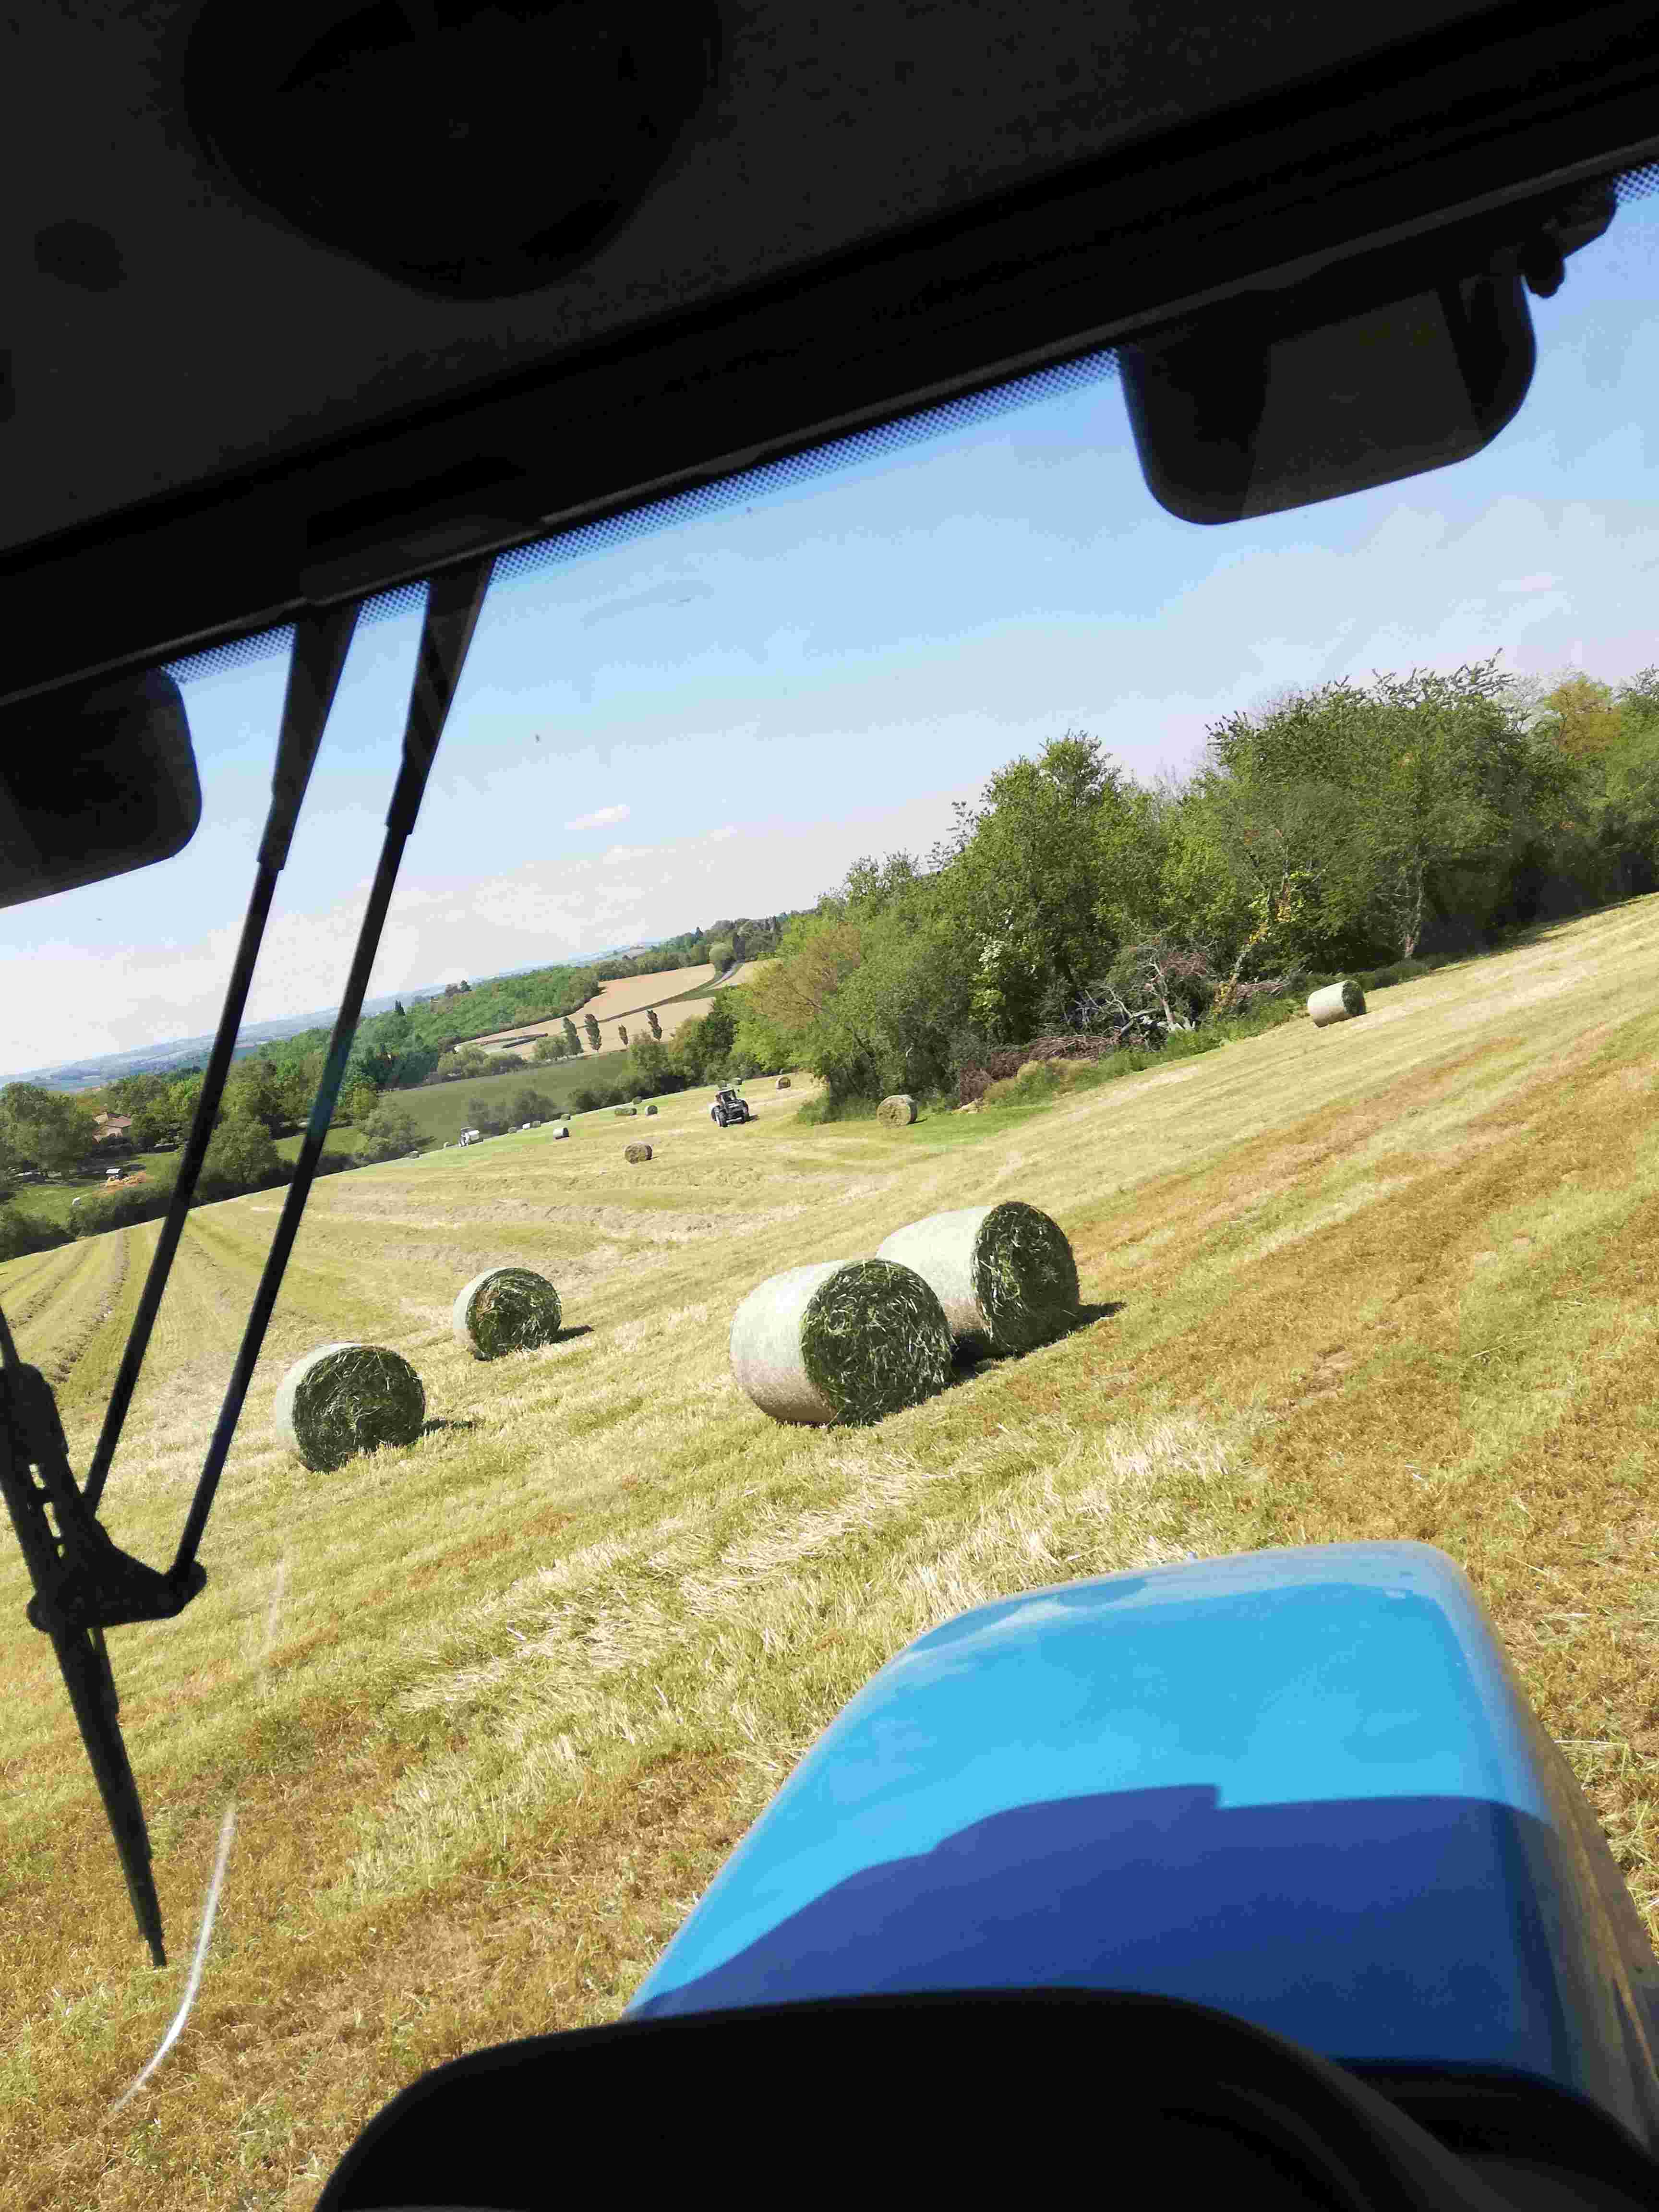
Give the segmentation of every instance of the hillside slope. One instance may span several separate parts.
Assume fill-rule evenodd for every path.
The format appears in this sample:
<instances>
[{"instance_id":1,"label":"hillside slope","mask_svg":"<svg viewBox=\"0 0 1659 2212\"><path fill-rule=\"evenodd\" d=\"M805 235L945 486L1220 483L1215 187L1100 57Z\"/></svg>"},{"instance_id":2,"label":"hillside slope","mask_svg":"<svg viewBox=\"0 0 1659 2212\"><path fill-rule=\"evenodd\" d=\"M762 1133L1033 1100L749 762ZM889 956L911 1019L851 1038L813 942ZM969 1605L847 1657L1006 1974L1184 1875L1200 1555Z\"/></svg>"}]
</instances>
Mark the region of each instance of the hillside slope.
<instances>
[{"instance_id":1,"label":"hillside slope","mask_svg":"<svg viewBox=\"0 0 1659 2212\"><path fill-rule=\"evenodd\" d=\"M151 2088L112 2124L106 2108L152 2052L178 1995L141 1957L93 1788L43 1640L23 1629L21 1563L0 1550L0 1750L9 1786L0 1995L27 2059L0 2078L0 2166L27 2180L18 2203L144 2209L183 2196L301 2212L355 2130L419 2069L487 2042L613 2017L722 1859L818 1729L902 1643L967 1605L1048 1582L1275 1544L1409 1536L1443 1545L1474 1577L1533 1698L1595 1801L1654 1927L1659 1714L1654 1707L1656 1231L1659 1210L1659 898L1559 927L1526 949L1376 994L1366 1018L1319 1032L1305 1022L1033 1112L811 1128L757 1085L757 1124L716 1133L702 1092L665 1101L652 1121L584 1116L564 1144L538 1132L325 1181L312 1199L205 1547L208 1592L177 1621L116 1632L111 1645L175 1954L185 1956L226 1797L240 1808L219 1931L196 2014ZM1017 1194L1055 1214L1076 1245L1088 1314L1074 1335L1022 1361L981 1367L938 1399L868 1431L813 1432L770 1424L732 1385L726 1348L732 1312L757 1280L800 1261L866 1254L890 1229L930 1210ZM171 1549L276 1216L272 1194L195 1212L106 1498L116 1536L152 1560ZM23 1351L58 1378L73 1450L84 1465L155 1227L0 1267L0 1291ZM352 1335L396 1346L424 1376L432 1426L419 1443L314 1478L281 1456L268 1418L280 1373L313 1345ZM449 1300L494 1261L539 1267L560 1285L569 1333L544 1352L480 1366L450 1338ZM648 1133L657 1158L630 1168L623 1144Z\"/></svg>"}]
</instances>

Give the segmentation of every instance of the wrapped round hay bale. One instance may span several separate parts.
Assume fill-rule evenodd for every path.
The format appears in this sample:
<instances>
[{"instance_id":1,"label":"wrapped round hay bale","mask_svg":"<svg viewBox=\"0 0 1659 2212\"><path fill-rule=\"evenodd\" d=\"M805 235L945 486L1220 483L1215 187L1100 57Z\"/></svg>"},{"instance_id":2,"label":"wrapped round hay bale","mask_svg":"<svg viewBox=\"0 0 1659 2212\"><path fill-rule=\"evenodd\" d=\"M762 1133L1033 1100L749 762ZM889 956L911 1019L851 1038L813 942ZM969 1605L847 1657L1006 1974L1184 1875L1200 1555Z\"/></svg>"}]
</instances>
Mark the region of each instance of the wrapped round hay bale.
<instances>
[{"instance_id":1,"label":"wrapped round hay bale","mask_svg":"<svg viewBox=\"0 0 1659 2212\"><path fill-rule=\"evenodd\" d=\"M1326 1026L1335 1022L1364 1015L1366 1011L1364 997L1359 985L1350 978L1314 992L1307 1002L1307 1012L1316 1026Z\"/></svg>"},{"instance_id":2,"label":"wrapped round hay bale","mask_svg":"<svg viewBox=\"0 0 1659 2212\"><path fill-rule=\"evenodd\" d=\"M410 1363L388 1348L354 1341L322 1346L295 1364L284 1376L276 1394L273 1424L284 1445L313 1471L331 1471L358 1454L384 1444L407 1445L417 1437L425 1419L425 1393L419 1376Z\"/></svg>"},{"instance_id":3,"label":"wrapped round hay bale","mask_svg":"<svg viewBox=\"0 0 1659 2212\"><path fill-rule=\"evenodd\" d=\"M914 1098L907 1094L895 1094L883 1099L878 1110L878 1119L884 1126L894 1127L907 1126L915 1122L917 1117L917 1109Z\"/></svg>"},{"instance_id":4,"label":"wrapped round hay bale","mask_svg":"<svg viewBox=\"0 0 1659 2212\"><path fill-rule=\"evenodd\" d=\"M653 1149L650 1143L630 1143L625 1149L625 1158L629 1164L641 1164L650 1161L653 1157Z\"/></svg>"},{"instance_id":5,"label":"wrapped round hay bale","mask_svg":"<svg viewBox=\"0 0 1659 2212\"><path fill-rule=\"evenodd\" d=\"M1075 1260L1066 1237L1049 1216L1023 1202L1011 1201L938 1213L896 1231L878 1246L878 1257L907 1266L922 1276L939 1298L956 1342L1009 1353L1027 1351L1062 1334L1079 1316L1079 1289Z\"/></svg>"},{"instance_id":6,"label":"wrapped round hay bale","mask_svg":"<svg viewBox=\"0 0 1659 2212\"><path fill-rule=\"evenodd\" d=\"M554 1127L551 1132L551 1135L554 1139L568 1139L570 1133L568 1127L561 1125Z\"/></svg>"},{"instance_id":7,"label":"wrapped round hay bale","mask_svg":"<svg viewBox=\"0 0 1659 2212\"><path fill-rule=\"evenodd\" d=\"M481 1359L489 1359L551 1342L561 1325L561 1303L556 1287L542 1275L524 1267L505 1267L485 1270L464 1286L454 1302L451 1321L456 1341Z\"/></svg>"},{"instance_id":8,"label":"wrapped round hay bale","mask_svg":"<svg viewBox=\"0 0 1659 2212\"><path fill-rule=\"evenodd\" d=\"M878 1259L811 1263L785 1271L757 1286L739 1305L732 1321L730 1352L733 1376L754 1404L779 1420L811 1425L871 1421L921 1401L944 1386L951 1373L951 1330L938 1298L915 1270Z\"/></svg>"}]
</instances>

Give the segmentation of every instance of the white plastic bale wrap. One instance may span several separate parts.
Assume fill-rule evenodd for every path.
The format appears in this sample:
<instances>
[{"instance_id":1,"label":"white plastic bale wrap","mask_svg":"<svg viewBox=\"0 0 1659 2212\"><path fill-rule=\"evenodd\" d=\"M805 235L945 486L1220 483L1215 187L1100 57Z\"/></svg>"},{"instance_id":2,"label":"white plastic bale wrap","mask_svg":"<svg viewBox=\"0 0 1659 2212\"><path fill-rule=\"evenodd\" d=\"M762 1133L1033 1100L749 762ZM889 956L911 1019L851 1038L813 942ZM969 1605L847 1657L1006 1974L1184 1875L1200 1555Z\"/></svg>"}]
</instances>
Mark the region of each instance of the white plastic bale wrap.
<instances>
[{"instance_id":1,"label":"white plastic bale wrap","mask_svg":"<svg viewBox=\"0 0 1659 2212\"><path fill-rule=\"evenodd\" d=\"M1363 1015L1366 1012L1365 1000L1359 985L1350 978L1315 991L1308 1000L1306 1012L1316 1025L1321 1027Z\"/></svg>"},{"instance_id":2,"label":"white plastic bale wrap","mask_svg":"<svg viewBox=\"0 0 1659 2212\"><path fill-rule=\"evenodd\" d=\"M939 1300L957 1345L984 1345L999 1352L1024 1352L1061 1334L1075 1322L1080 1299L1075 1262L1067 1239L1051 1218L1022 1201L1010 1201L937 1213L895 1231L878 1248L878 1255L915 1269L929 1285Z\"/></svg>"},{"instance_id":3,"label":"white plastic bale wrap","mask_svg":"<svg viewBox=\"0 0 1659 2212\"><path fill-rule=\"evenodd\" d=\"M732 1322L730 1352L733 1376L754 1404L778 1420L815 1425L875 1419L915 1403L945 1385L951 1371L949 1324L928 1285L910 1269L868 1260L811 1263L785 1271L757 1286L738 1306Z\"/></svg>"}]
</instances>

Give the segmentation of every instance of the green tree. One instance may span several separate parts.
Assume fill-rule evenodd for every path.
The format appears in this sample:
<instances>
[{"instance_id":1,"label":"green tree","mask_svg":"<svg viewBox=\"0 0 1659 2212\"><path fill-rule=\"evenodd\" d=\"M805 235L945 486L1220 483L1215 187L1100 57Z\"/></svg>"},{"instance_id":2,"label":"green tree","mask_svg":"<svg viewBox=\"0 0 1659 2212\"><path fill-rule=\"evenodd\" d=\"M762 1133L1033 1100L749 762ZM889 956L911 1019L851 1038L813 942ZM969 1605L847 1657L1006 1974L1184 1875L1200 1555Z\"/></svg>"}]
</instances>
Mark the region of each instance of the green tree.
<instances>
[{"instance_id":1,"label":"green tree","mask_svg":"<svg viewBox=\"0 0 1659 2212\"><path fill-rule=\"evenodd\" d=\"M313 1100L321 1079L325 1056L319 1050L283 1060L278 1066L277 1085L283 1126L289 1129L304 1128L307 1123Z\"/></svg>"},{"instance_id":2,"label":"green tree","mask_svg":"<svg viewBox=\"0 0 1659 2212\"><path fill-rule=\"evenodd\" d=\"M492 1097L476 1093L466 1101L466 1126L476 1128L483 1134L499 1134L508 1126L505 1107Z\"/></svg>"},{"instance_id":3,"label":"green tree","mask_svg":"<svg viewBox=\"0 0 1659 2212\"><path fill-rule=\"evenodd\" d=\"M580 1040L574 1024L569 1016L562 1018L562 1026L567 1048L567 1057L580 1057L581 1050Z\"/></svg>"},{"instance_id":4,"label":"green tree","mask_svg":"<svg viewBox=\"0 0 1659 2212\"><path fill-rule=\"evenodd\" d=\"M191 1125L201 1089L200 1074L179 1076L169 1083L156 1108L157 1117L165 1131L165 1140L177 1146L184 1143Z\"/></svg>"},{"instance_id":5,"label":"green tree","mask_svg":"<svg viewBox=\"0 0 1659 2212\"><path fill-rule=\"evenodd\" d=\"M17 1165L58 1174L77 1166L92 1151L96 1134L91 1109L70 1096L25 1083L13 1083L0 1090L0 1138Z\"/></svg>"},{"instance_id":6,"label":"green tree","mask_svg":"<svg viewBox=\"0 0 1659 2212\"><path fill-rule=\"evenodd\" d=\"M708 958L714 967L717 976L724 972L732 963L734 957L734 943L729 936L717 939L711 942L708 947Z\"/></svg>"},{"instance_id":7,"label":"green tree","mask_svg":"<svg viewBox=\"0 0 1659 2212\"><path fill-rule=\"evenodd\" d=\"M513 1125L550 1120L556 1117L556 1109L549 1095L532 1086L527 1085L514 1094L507 1115L508 1121Z\"/></svg>"},{"instance_id":8,"label":"green tree","mask_svg":"<svg viewBox=\"0 0 1659 2212\"><path fill-rule=\"evenodd\" d=\"M1103 822L1127 807L1127 781L1087 732L1069 732L1045 744L1036 760L1018 759L989 780L981 807L958 809L956 834L937 852L942 898L964 945L971 950L976 971L969 1010L991 1035L1013 1041L1033 1036L1049 1002L1074 1000L1114 950L1102 923Z\"/></svg>"},{"instance_id":9,"label":"green tree","mask_svg":"<svg viewBox=\"0 0 1659 2212\"><path fill-rule=\"evenodd\" d=\"M441 1082L486 1076L500 1072L498 1063L486 1052L473 1046L461 1046L440 1056L433 1071L433 1080Z\"/></svg>"},{"instance_id":10,"label":"green tree","mask_svg":"<svg viewBox=\"0 0 1659 2212\"><path fill-rule=\"evenodd\" d=\"M653 1096L673 1089L684 1077L672 1060L669 1048L655 1038L636 1036L629 1049L629 1073L632 1088L640 1096Z\"/></svg>"},{"instance_id":11,"label":"green tree","mask_svg":"<svg viewBox=\"0 0 1659 2212\"><path fill-rule=\"evenodd\" d=\"M584 1017L584 1026L591 1050L596 1053L601 1048L601 1034L599 1022L595 1016L590 1013Z\"/></svg>"},{"instance_id":12,"label":"green tree","mask_svg":"<svg viewBox=\"0 0 1659 2212\"><path fill-rule=\"evenodd\" d=\"M64 1243L64 1232L54 1225L30 1215L15 1204L0 1201L0 1262Z\"/></svg>"},{"instance_id":13,"label":"green tree","mask_svg":"<svg viewBox=\"0 0 1659 2212\"><path fill-rule=\"evenodd\" d=\"M274 1138L292 1126L280 1072L275 1061L259 1055L240 1063L233 1071L226 1086L222 1110L228 1117L253 1119Z\"/></svg>"},{"instance_id":14,"label":"green tree","mask_svg":"<svg viewBox=\"0 0 1659 2212\"><path fill-rule=\"evenodd\" d=\"M266 1129L251 1117L240 1116L221 1121L208 1145L198 1187L200 1198L211 1200L273 1186L284 1179L286 1170Z\"/></svg>"},{"instance_id":15,"label":"green tree","mask_svg":"<svg viewBox=\"0 0 1659 2212\"><path fill-rule=\"evenodd\" d=\"M370 1118L378 1105L380 1095L372 1085L361 1082L343 1091L334 1118L336 1123L362 1125Z\"/></svg>"},{"instance_id":16,"label":"green tree","mask_svg":"<svg viewBox=\"0 0 1659 2212\"><path fill-rule=\"evenodd\" d=\"M1536 726L1553 745L1572 759L1585 760L1604 756L1618 744L1623 727L1622 701L1611 686L1578 671L1559 678L1542 697Z\"/></svg>"},{"instance_id":17,"label":"green tree","mask_svg":"<svg viewBox=\"0 0 1659 2212\"><path fill-rule=\"evenodd\" d=\"M659 1017L654 1008L647 1009L647 1018L652 1037L660 1041L662 1035L662 1029Z\"/></svg>"},{"instance_id":18,"label":"green tree","mask_svg":"<svg viewBox=\"0 0 1659 2212\"><path fill-rule=\"evenodd\" d=\"M537 1039L532 1053L532 1063L544 1065L562 1060L567 1055L568 1048L563 1036L550 1033L543 1035Z\"/></svg>"},{"instance_id":19,"label":"green tree","mask_svg":"<svg viewBox=\"0 0 1659 2212\"><path fill-rule=\"evenodd\" d=\"M404 1156L416 1149L421 1134L411 1114L388 1098L382 1098L360 1126L356 1150L360 1158L371 1163Z\"/></svg>"}]
</instances>

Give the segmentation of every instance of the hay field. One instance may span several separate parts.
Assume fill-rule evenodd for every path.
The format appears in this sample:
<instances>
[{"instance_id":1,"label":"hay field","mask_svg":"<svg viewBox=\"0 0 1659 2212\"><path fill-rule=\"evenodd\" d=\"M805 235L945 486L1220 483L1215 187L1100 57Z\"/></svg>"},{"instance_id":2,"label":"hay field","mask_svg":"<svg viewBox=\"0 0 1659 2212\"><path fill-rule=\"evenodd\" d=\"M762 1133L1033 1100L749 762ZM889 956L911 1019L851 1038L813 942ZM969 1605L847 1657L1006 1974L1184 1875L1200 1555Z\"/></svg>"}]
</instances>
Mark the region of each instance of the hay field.
<instances>
[{"instance_id":1,"label":"hay field","mask_svg":"<svg viewBox=\"0 0 1659 2212\"><path fill-rule=\"evenodd\" d=\"M677 1000L711 981L715 970L707 964L609 981L571 1016L579 1029L589 1012L600 1024L604 1050L618 1048L615 1023L629 1023L636 1014L642 1023L647 1008L657 1006L665 1037L690 1016L684 1012L672 1014L665 1010L664 994ZM511 1049L511 1042L561 1030L563 1018L499 1030L467 1042L512 1059L528 1058L528 1046L521 1052ZM694 1011L706 1012L709 1001L703 998Z\"/></svg>"},{"instance_id":2,"label":"hay field","mask_svg":"<svg viewBox=\"0 0 1659 2212\"><path fill-rule=\"evenodd\" d=\"M738 988L750 982L761 969L770 964L769 961L762 959L744 961L732 969L716 988Z\"/></svg>"},{"instance_id":3,"label":"hay field","mask_svg":"<svg viewBox=\"0 0 1659 2212\"><path fill-rule=\"evenodd\" d=\"M9 1540L0 1556L0 1754L6 1781L0 1942L0 2169L18 2208L306 2208L356 2129L417 2071L490 2041L611 2019L804 1748L872 1671L910 1638L969 1604L1050 1582L1274 1544L1406 1536L1441 1544L1473 1575L1535 1703L1592 1796L1651 1929L1659 1927L1659 1536L1655 1395L1659 1364L1659 898L1552 930L1528 949L1376 994L1366 1018L1317 1033L1305 1022L1058 1103L884 1131L867 1122L803 1128L781 1099L749 1128L715 1132L700 1097L663 1101L648 1167L624 1164L627 1127L600 1117L556 1146L543 1133L331 1179L317 1188L204 1548L209 1589L179 1620L111 1635L130 1746L151 1824L173 1964L144 1966L98 1804ZM783 1429L747 1404L726 1372L729 1317L752 1284L798 1261L855 1256L925 1211L1019 1196L1057 1216L1076 1246L1089 1324L866 1432ZM113 1534L152 1560L170 1551L278 1202L261 1194L196 1212L106 1503ZM25 1350L59 1379L73 1450L84 1463L154 1226L0 1267L0 1291ZM356 1334L394 1346L420 1369L435 1425L418 1443L314 1478L279 1455L268 1429L276 1378L311 1345ZM534 1266L557 1283L572 1333L544 1351L480 1366L449 1336L448 1301L487 1264ZM240 1808L214 1950L194 2015L151 2085L110 2117L176 2007L225 1802Z\"/></svg>"},{"instance_id":4,"label":"hay field","mask_svg":"<svg viewBox=\"0 0 1659 2212\"><path fill-rule=\"evenodd\" d=\"M713 999L695 996L715 970L705 964L693 969L664 969L660 975L627 975L601 987L572 1014L585 1057L597 1060L600 1053L627 1051L617 1030L651 1036L645 1009L653 1006L665 1038L708 1012ZM471 1037L471 1042L506 1060L529 1060L535 1039L564 1028L564 1021L530 1022L520 1029L499 1029L489 1037ZM581 1026L590 1014L599 1025L599 1053L588 1052L588 1036ZM649 998L645 984L682 984L672 998Z\"/></svg>"}]
</instances>

